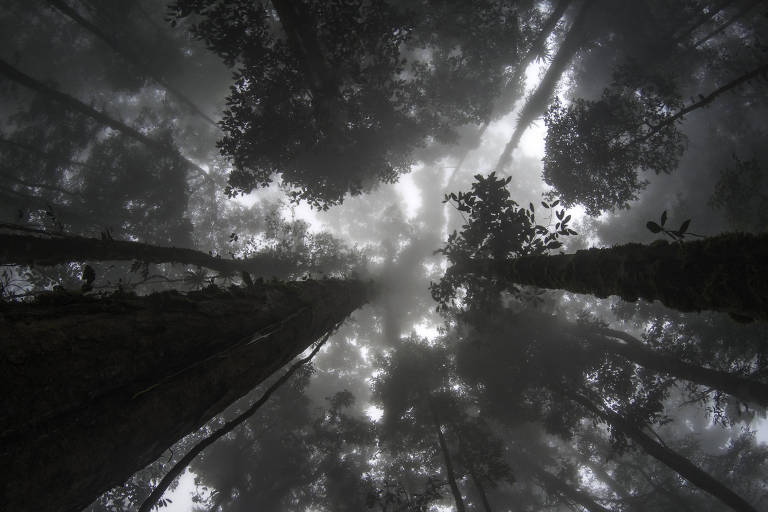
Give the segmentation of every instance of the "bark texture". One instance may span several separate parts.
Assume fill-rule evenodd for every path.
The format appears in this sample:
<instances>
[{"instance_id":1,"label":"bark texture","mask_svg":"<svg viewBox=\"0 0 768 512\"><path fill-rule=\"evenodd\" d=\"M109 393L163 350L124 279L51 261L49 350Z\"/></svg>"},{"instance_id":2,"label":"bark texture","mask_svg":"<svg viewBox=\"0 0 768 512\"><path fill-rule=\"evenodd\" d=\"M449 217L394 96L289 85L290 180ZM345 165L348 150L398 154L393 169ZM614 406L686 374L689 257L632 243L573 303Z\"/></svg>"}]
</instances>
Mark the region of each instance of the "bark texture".
<instances>
[{"instance_id":1,"label":"bark texture","mask_svg":"<svg viewBox=\"0 0 768 512\"><path fill-rule=\"evenodd\" d=\"M529 256L508 260L497 269L507 279L514 283L606 297L616 295L627 301L642 299L649 301L658 300L668 307L685 312L708 310L727 312L738 318L768 320L768 234L757 235L733 233L690 242L668 244L662 240L649 245L627 244L611 248L582 250L572 254Z\"/></svg>"},{"instance_id":2,"label":"bark texture","mask_svg":"<svg viewBox=\"0 0 768 512\"><path fill-rule=\"evenodd\" d=\"M0 419L0 467L10 468L0 487L0 498L7 510L78 511L107 490L160 456L167 447L197 428L279 369L365 302L370 289L359 281L324 280L272 284L226 290L214 288L184 295L170 291L142 297L124 294L101 298L56 293L40 297L36 303L4 303L0 305L0 388L4 395L3 415Z\"/></svg>"},{"instance_id":3,"label":"bark texture","mask_svg":"<svg viewBox=\"0 0 768 512\"><path fill-rule=\"evenodd\" d=\"M0 262L22 265L38 265L43 266L60 264L75 261L127 261L134 260L150 263L177 263L200 266L227 273L248 272L266 278L276 277L282 279L288 277L296 268L295 264L283 258L267 254L257 255L249 259L235 260L217 257L191 249L171 247L164 247L136 242L93 238L37 232L26 234L8 234L0 233ZM1 228L14 226L0 224Z\"/></svg>"}]
</instances>

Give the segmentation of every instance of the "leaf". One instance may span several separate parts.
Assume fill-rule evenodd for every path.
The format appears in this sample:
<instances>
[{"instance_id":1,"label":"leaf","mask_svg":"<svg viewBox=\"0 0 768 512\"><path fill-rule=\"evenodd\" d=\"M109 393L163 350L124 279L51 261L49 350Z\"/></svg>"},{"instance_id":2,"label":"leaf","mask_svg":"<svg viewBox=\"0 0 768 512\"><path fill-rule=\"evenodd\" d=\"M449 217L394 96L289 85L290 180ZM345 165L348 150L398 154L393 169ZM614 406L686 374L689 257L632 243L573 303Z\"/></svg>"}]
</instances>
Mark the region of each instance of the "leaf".
<instances>
[{"instance_id":1,"label":"leaf","mask_svg":"<svg viewBox=\"0 0 768 512\"><path fill-rule=\"evenodd\" d=\"M647 222L646 227L653 233L657 233L661 232L662 228L656 223L652 221L648 221L650 222Z\"/></svg>"},{"instance_id":2,"label":"leaf","mask_svg":"<svg viewBox=\"0 0 768 512\"><path fill-rule=\"evenodd\" d=\"M690 224L691 220L692 219L686 219L681 225L677 232L678 235L682 236L687 230Z\"/></svg>"},{"instance_id":3,"label":"leaf","mask_svg":"<svg viewBox=\"0 0 768 512\"><path fill-rule=\"evenodd\" d=\"M534 211L534 207L532 202L530 203L529 204L529 209L532 213Z\"/></svg>"},{"instance_id":4,"label":"leaf","mask_svg":"<svg viewBox=\"0 0 768 512\"><path fill-rule=\"evenodd\" d=\"M549 208L549 206L546 202L542 201L541 202L542 206L545 208Z\"/></svg>"},{"instance_id":5,"label":"leaf","mask_svg":"<svg viewBox=\"0 0 768 512\"><path fill-rule=\"evenodd\" d=\"M575 231L571 229L569 229L567 230L569 235L576 235L579 234Z\"/></svg>"},{"instance_id":6,"label":"leaf","mask_svg":"<svg viewBox=\"0 0 768 512\"><path fill-rule=\"evenodd\" d=\"M547 244L547 249L555 249L560 247L563 245L562 242L556 241L552 241Z\"/></svg>"},{"instance_id":7,"label":"leaf","mask_svg":"<svg viewBox=\"0 0 768 512\"><path fill-rule=\"evenodd\" d=\"M562 220L565 212L563 211L565 210L561 210L557 212L556 211L556 215L558 219Z\"/></svg>"},{"instance_id":8,"label":"leaf","mask_svg":"<svg viewBox=\"0 0 768 512\"><path fill-rule=\"evenodd\" d=\"M666 210L662 213L660 221L661 226L664 226L666 222L667 218L667 212Z\"/></svg>"},{"instance_id":9,"label":"leaf","mask_svg":"<svg viewBox=\"0 0 768 512\"><path fill-rule=\"evenodd\" d=\"M552 208L553 207L557 206L560 202L560 200L555 200L555 201L551 203Z\"/></svg>"},{"instance_id":10,"label":"leaf","mask_svg":"<svg viewBox=\"0 0 768 512\"><path fill-rule=\"evenodd\" d=\"M567 223L571 218L571 215L569 215L564 218L566 219L563 219L563 224Z\"/></svg>"}]
</instances>

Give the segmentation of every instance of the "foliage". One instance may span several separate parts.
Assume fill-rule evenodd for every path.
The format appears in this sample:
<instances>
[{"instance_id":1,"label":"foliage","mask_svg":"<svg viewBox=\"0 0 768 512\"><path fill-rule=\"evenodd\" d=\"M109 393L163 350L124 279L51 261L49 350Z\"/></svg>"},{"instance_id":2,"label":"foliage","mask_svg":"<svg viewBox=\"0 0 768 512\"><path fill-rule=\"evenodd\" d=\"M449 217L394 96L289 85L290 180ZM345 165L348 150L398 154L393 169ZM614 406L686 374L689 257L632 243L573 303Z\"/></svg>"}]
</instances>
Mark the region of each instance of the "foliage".
<instances>
[{"instance_id":1,"label":"foliage","mask_svg":"<svg viewBox=\"0 0 768 512\"><path fill-rule=\"evenodd\" d=\"M559 199L550 203L542 202L543 207L555 213L556 221L553 228L551 221L547 226L536 224L535 210L532 202L528 208L521 207L512 199L506 186L512 178L498 178L493 171L487 178L477 174L470 192L446 195L444 201L452 204L462 215L467 214L461 233L454 232L450 234L444 248L437 251L448 258L449 266L440 282L430 284L430 290L441 311L456 303L456 298L461 298L467 304L479 307L486 303L498 301L498 293L503 289L517 290L513 284L506 282L499 272L508 259L531 255L540 255L561 247L560 237L577 234L568 225L571 218L562 208L557 210Z\"/></svg>"},{"instance_id":2,"label":"foliage","mask_svg":"<svg viewBox=\"0 0 768 512\"><path fill-rule=\"evenodd\" d=\"M613 84L604 90L600 99L596 101L578 99L567 105L556 99L548 109L545 116L547 131L544 162L544 179L555 191L567 206L582 204L589 215L597 215L606 210L628 207L628 203L647 185L647 181L640 179L638 172L651 170L657 173L670 173L676 167L684 146L684 137L673 123L664 125L664 121L683 105L674 84L666 76L646 76L631 67L624 67L616 73Z\"/></svg>"},{"instance_id":3,"label":"foliage","mask_svg":"<svg viewBox=\"0 0 768 512\"><path fill-rule=\"evenodd\" d=\"M714 192L709 203L715 208L722 211L731 227L740 230L752 232L760 232L768 230L768 181L765 177L763 166L755 159L743 161L734 156L734 166L722 170Z\"/></svg>"},{"instance_id":4,"label":"foliage","mask_svg":"<svg viewBox=\"0 0 768 512\"><path fill-rule=\"evenodd\" d=\"M345 193L359 194L380 181L392 182L409 170L412 151L429 140L448 142L455 138L454 126L481 120L490 113L493 97L503 89L505 69L515 62L518 31L515 11L504 2L485 0L452 6L441 2L410 3L396 6L386 2L304 0L300 2L273 1L271 8L262 2L194 0L178 0L168 7L171 23L196 15L191 31L237 71L221 124L225 134L218 147L235 164L229 178L228 194L235 196L269 184L278 172L283 183L293 188L292 196L322 209L342 202Z\"/></svg>"}]
</instances>

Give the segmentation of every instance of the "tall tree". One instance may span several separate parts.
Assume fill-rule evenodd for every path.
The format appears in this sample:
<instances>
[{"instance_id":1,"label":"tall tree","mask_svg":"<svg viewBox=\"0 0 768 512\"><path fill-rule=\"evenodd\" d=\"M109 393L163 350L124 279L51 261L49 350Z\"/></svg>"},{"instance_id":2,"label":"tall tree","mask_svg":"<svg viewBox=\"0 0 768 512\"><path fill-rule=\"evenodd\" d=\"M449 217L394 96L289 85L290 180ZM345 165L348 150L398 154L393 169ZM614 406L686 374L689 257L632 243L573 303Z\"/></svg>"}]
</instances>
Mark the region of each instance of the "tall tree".
<instances>
[{"instance_id":1,"label":"tall tree","mask_svg":"<svg viewBox=\"0 0 768 512\"><path fill-rule=\"evenodd\" d=\"M584 29L596 0L584 0L565 37L541 81L535 90L526 101L518 117L514 132L505 147L495 167L495 171L501 174L509 164L512 153L519 143L523 134L534 121L545 112L557 84L575 56L588 41L589 34Z\"/></svg>"},{"instance_id":2,"label":"tall tree","mask_svg":"<svg viewBox=\"0 0 768 512\"><path fill-rule=\"evenodd\" d=\"M634 200L647 183L639 178L639 171L652 170L656 173L671 173L676 167L684 149L684 137L677 126L688 114L711 104L722 95L768 73L768 64L762 63L685 106L675 83L668 77L629 67L622 68L614 75L614 84L604 90L601 99L597 101L578 100L568 105L556 102L547 110L545 121L548 129L545 143L544 178L566 205L583 204L590 215L597 215L606 210L628 207L629 201Z\"/></svg>"},{"instance_id":3,"label":"tall tree","mask_svg":"<svg viewBox=\"0 0 768 512\"><path fill-rule=\"evenodd\" d=\"M506 1L482 0L459 4L439 2L352 2L305 0L298 2L200 2L178 0L169 7L175 21L197 13L200 17L191 30L237 72L222 123L225 134L218 147L235 164L229 180L231 194L245 193L271 182L278 172L284 183L294 188L294 197L323 208L341 202L346 193L357 194L370 189L376 182L392 182L410 169L412 151L428 141L450 142L456 138L454 127L469 122L478 122L491 112L494 97L503 89L505 68L515 62L518 34L517 9Z\"/></svg>"},{"instance_id":4,"label":"tall tree","mask_svg":"<svg viewBox=\"0 0 768 512\"><path fill-rule=\"evenodd\" d=\"M630 244L603 249L580 250L573 254L549 255L548 251L563 246L558 237L576 234L567 226L571 218L564 209L556 210L557 221L554 230L535 223L534 207L522 208L511 198L506 186L510 179L499 179L492 173L486 178L478 174L470 192L445 197L460 211L469 215L461 233L450 235L442 252L448 258L450 265L441 281L432 285L432 295L444 307L456 298L459 288L467 289L467 302L475 301L482 293L495 298L502 289L515 289L515 285L528 285L565 290L605 297L615 294L630 302L642 298L650 301L659 300L669 307L683 311L717 310L737 316L765 320L768 309L768 236L733 233L695 241L669 244L662 241L650 245ZM676 231L683 236L689 225L688 220ZM559 200L550 204L544 203L548 209L556 208Z\"/></svg>"},{"instance_id":5,"label":"tall tree","mask_svg":"<svg viewBox=\"0 0 768 512\"><path fill-rule=\"evenodd\" d=\"M209 289L184 295L170 292L138 297L119 293L101 298L60 293L42 297L34 303L4 303L0 343L4 355L1 386L7 392L6 412L0 430L0 456L3 466L16 468L23 479L4 479L2 495L10 508L45 510L80 510L97 496L159 456L173 442L193 430L273 373L367 301L368 287L361 282L328 280L256 285L248 288ZM44 482L45 493L35 489Z\"/></svg>"}]
</instances>

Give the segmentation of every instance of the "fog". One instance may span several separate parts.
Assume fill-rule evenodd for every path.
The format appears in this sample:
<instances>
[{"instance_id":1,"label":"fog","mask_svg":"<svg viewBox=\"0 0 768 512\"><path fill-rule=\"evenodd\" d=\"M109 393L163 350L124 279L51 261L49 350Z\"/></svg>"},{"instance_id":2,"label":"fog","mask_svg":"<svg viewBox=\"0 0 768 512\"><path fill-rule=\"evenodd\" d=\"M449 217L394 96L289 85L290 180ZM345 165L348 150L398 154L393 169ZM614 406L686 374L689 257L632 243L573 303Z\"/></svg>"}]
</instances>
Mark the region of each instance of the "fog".
<instances>
[{"instance_id":1,"label":"fog","mask_svg":"<svg viewBox=\"0 0 768 512\"><path fill-rule=\"evenodd\" d=\"M61 467L62 508L46 503L51 510L105 511L150 509L176 511L560 511L765 510L768 506L768 342L765 261L768 197L766 118L768 11L764 2L747 0L543 1L220 1L8 0L0 17L0 234L68 241L77 237L197 250L196 263L174 256L73 256L33 253L33 249L0 248L6 347L32 323L79 355L78 336L62 339L34 307L63 303L54 318L76 318L72 304L215 293L327 282L364 283L367 299L335 328L310 363L295 367L259 360L270 376L222 411L204 403L176 443L147 443L155 462L97 463L82 451L72 456L85 475L105 474L98 493ZM6 468L4 494L22 510L39 510L53 478L35 465L36 446L18 446L14 421L6 419L0 453L21 467ZM546 263L547 257L630 244L648 273L605 259L564 278L558 266L520 272L514 260ZM269 397L254 414L180 467L180 476L154 504L145 501L166 474L198 443L243 413L266 393ZM706 272L695 265L710 253L681 257L692 275L664 270L676 263L662 253L739 232ZM137 340L135 355L105 354L105 361L127 358L132 372L150 359L140 347L154 343L156 333L135 322L119 328ZM6 396L36 366L3 347ZM193 347L195 362L154 374L160 384L189 377L215 356ZM304 358L320 339L292 340ZM252 264L245 270L220 271L205 263ZM36 378L42 382L65 369L45 365ZM329 297L303 308L340 310ZM104 306L97 316L130 310ZM157 398L157 418L171 406ZM53 435L35 422L40 438Z\"/></svg>"}]
</instances>

